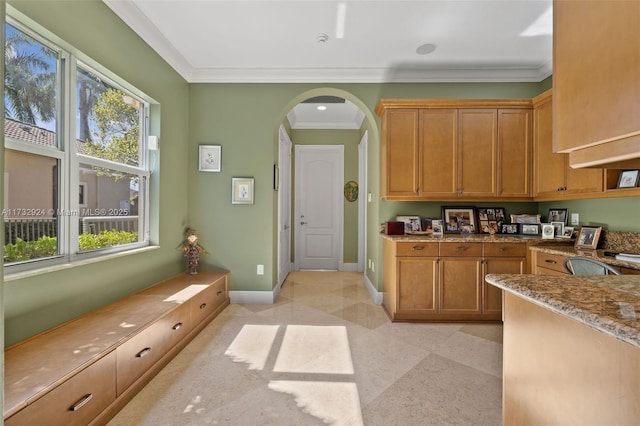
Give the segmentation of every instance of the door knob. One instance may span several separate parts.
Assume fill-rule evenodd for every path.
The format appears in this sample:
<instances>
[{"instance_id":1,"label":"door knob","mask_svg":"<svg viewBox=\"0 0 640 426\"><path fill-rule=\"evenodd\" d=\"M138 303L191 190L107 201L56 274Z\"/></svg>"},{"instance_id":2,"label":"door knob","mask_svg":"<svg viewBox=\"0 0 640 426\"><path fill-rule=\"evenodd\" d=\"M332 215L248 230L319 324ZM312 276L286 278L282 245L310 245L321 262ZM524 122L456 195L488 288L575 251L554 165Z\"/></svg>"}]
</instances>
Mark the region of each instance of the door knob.
<instances>
[{"instance_id":1,"label":"door knob","mask_svg":"<svg viewBox=\"0 0 640 426\"><path fill-rule=\"evenodd\" d=\"M308 223L303 221L302 221L301 220L300 225L304 225Z\"/></svg>"}]
</instances>

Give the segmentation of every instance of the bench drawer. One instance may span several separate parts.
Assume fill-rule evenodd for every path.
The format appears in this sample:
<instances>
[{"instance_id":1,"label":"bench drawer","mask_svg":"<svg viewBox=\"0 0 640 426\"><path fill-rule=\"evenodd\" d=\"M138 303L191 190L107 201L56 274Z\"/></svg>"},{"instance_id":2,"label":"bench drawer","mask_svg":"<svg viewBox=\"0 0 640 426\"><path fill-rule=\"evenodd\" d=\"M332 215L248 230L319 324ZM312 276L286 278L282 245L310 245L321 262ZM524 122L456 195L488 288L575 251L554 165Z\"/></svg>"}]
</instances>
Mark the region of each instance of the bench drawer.
<instances>
[{"instance_id":1,"label":"bench drawer","mask_svg":"<svg viewBox=\"0 0 640 426\"><path fill-rule=\"evenodd\" d=\"M200 323L205 318L211 314L225 302L228 300L228 295L226 277L223 277L212 284L193 297L191 301L192 310L191 314L194 326Z\"/></svg>"}]
</instances>

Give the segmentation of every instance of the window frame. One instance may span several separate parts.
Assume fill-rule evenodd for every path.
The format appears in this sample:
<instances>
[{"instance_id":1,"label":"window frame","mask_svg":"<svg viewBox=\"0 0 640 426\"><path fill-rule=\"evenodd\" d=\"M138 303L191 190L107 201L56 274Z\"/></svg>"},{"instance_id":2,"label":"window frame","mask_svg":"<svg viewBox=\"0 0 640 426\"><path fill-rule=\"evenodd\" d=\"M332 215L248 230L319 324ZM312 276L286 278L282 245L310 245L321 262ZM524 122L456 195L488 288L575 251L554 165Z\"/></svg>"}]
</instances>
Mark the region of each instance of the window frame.
<instances>
[{"instance_id":1,"label":"window frame","mask_svg":"<svg viewBox=\"0 0 640 426\"><path fill-rule=\"evenodd\" d=\"M57 148L46 147L6 137L4 148L53 158L58 161L58 208L63 214L58 214L58 254L54 256L4 264L5 276L60 265L64 265L107 256L116 253L125 253L150 246L150 229L151 167L148 140L150 129L150 108L157 103L150 97L129 83L7 4L5 22L58 54L56 86L56 130ZM97 76L112 87L125 93L140 102L139 123L140 164L136 166L113 162L78 153L76 144L77 72L78 67ZM89 251L80 252L78 245L80 230L78 217L82 207L79 202L80 164L106 167L139 176L138 189L138 241ZM85 205L87 194L85 186Z\"/></svg>"}]
</instances>

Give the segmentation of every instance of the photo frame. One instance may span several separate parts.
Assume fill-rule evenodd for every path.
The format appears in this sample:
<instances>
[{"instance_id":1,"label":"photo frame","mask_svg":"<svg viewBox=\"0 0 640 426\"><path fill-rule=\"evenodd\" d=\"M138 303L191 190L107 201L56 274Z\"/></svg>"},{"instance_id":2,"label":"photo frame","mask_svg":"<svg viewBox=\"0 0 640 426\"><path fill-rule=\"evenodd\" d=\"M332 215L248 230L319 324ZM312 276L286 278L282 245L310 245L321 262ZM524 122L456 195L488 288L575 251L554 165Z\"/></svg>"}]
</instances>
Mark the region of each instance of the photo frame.
<instances>
[{"instance_id":1,"label":"photo frame","mask_svg":"<svg viewBox=\"0 0 640 426\"><path fill-rule=\"evenodd\" d=\"M541 223L540 222L541 216L538 214L512 214L511 213L510 218L511 223L537 224Z\"/></svg>"},{"instance_id":2,"label":"photo frame","mask_svg":"<svg viewBox=\"0 0 640 426\"><path fill-rule=\"evenodd\" d=\"M580 229L574 245L578 249L591 249L595 250L597 247L598 241L601 233L602 227L592 227L584 226L580 228Z\"/></svg>"},{"instance_id":3,"label":"photo frame","mask_svg":"<svg viewBox=\"0 0 640 426\"><path fill-rule=\"evenodd\" d=\"M232 180L232 204L254 204L254 178L250 178L234 177Z\"/></svg>"},{"instance_id":4,"label":"photo frame","mask_svg":"<svg viewBox=\"0 0 640 426\"><path fill-rule=\"evenodd\" d=\"M475 217L475 207L448 207L442 206L442 216L444 231L446 233L477 233L477 225Z\"/></svg>"},{"instance_id":5,"label":"photo frame","mask_svg":"<svg viewBox=\"0 0 640 426\"><path fill-rule=\"evenodd\" d=\"M199 145L199 171L208 172L221 172L221 145Z\"/></svg>"},{"instance_id":6,"label":"photo frame","mask_svg":"<svg viewBox=\"0 0 640 426\"><path fill-rule=\"evenodd\" d=\"M541 227L540 223L519 223L519 234L524 235L536 236L540 235L541 231Z\"/></svg>"},{"instance_id":7,"label":"photo frame","mask_svg":"<svg viewBox=\"0 0 640 426\"><path fill-rule=\"evenodd\" d=\"M480 234L501 233L501 225L506 222L505 208L499 207L478 207L476 209L478 221L478 229Z\"/></svg>"},{"instance_id":8,"label":"photo frame","mask_svg":"<svg viewBox=\"0 0 640 426\"><path fill-rule=\"evenodd\" d=\"M562 232L561 238L564 238L569 239L573 237L574 229L574 227L565 226L563 229L563 234Z\"/></svg>"},{"instance_id":9,"label":"photo frame","mask_svg":"<svg viewBox=\"0 0 640 426\"><path fill-rule=\"evenodd\" d=\"M519 234L519 224L515 223L503 223L502 225L501 223L500 233L503 234Z\"/></svg>"},{"instance_id":10,"label":"photo frame","mask_svg":"<svg viewBox=\"0 0 640 426\"><path fill-rule=\"evenodd\" d=\"M545 239L553 239L555 236L555 230L553 225L549 223L542 223L540 225L542 238Z\"/></svg>"},{"instance_id":11,"label":"photo frame","mask_svg":"<svg viewBox=\"0 0 640 426\"><path fill-rule=\"evenodd\" d=\"M547 222L549 223L558 222L562 222L564 226L568 224L568 209L549 209L548 218Z\"/></svg>"},{"instance_id":12,"label":"photo frame","mask_svg":"<svg viewBox=\"0 0 640 426\"><path fill-rule=\"evenodd\" d=\"M637 187L640 180L640 170L624 170L620 172L617 188L632 188Z\"/></svg>"},{"instance_id":13,"label":"photo frame","mask_svg":"<svg viewBox=\"0 0 640 426\"><path fill-rule=\"evenodd\" d=\"M550 223L554 228L554 236L557 237L561 237L564 233L564 227L565 223L563 222L550 222Z\"/></svg>"},{"instance_id":14,"label":"photo frame","mask_svg":"<svg viewBox=\"0 0 640 426\"><path fill-rule=\"evenodd\" d=\"M432 222L433 236L437 236L439 237L443 236L443 224L441 219L433 219Z\"/></svg>"},{"instance_id":15,"label":"photo frame","mask_svg":"<svg viewBox=\"0 0 640 426\"><path fill-rule=\"evenodd\" d=\"M396 221L405 223L404 227L405 234L409 233L420 232L421 230L421 220L419 216L400 215L396 216Z\"/></svg>"}]
</instances>

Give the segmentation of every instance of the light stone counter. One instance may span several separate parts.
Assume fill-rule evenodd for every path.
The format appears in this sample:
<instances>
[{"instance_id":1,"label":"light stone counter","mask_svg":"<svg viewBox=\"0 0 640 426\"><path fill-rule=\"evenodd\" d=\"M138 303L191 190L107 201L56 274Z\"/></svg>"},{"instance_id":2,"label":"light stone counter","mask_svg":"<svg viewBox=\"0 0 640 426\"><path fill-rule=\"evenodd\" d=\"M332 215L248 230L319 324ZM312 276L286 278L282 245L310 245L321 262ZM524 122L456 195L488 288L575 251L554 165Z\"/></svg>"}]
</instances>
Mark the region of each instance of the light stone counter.
<instances>
[{"instance_id":1,"label":"light stone counter","mask_svg":"<svg viewBox=\"0 0 640 426\"><path fill-rule=\"evenodd\" d=\"M490 243L509 243L513 242L517 243L528 242L562 245L560 244L572 244L571 240L565 239L543 239L539 236L508 235L504 234L488 235L490 234L470 234L466 235L458 234L446 234L440 237L435 237L431 235L393 235L379 234L384 238L392 241L425 242L467 242Z\"/></svg>"},{"instance_id":2,"label":"light stone counter","mask_svg":"<svg viewBox=\"0 0 640 426\"><path fill-rule=\"evenodd\" d=\"M540 275L511 275L491 274L486 276L486 281L491 284L535 304L572 319L640 349L640 276L562 276Z\"/></svg>"}]
</instances>

